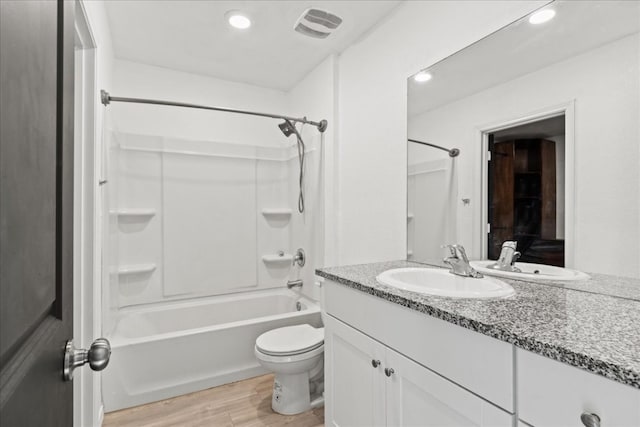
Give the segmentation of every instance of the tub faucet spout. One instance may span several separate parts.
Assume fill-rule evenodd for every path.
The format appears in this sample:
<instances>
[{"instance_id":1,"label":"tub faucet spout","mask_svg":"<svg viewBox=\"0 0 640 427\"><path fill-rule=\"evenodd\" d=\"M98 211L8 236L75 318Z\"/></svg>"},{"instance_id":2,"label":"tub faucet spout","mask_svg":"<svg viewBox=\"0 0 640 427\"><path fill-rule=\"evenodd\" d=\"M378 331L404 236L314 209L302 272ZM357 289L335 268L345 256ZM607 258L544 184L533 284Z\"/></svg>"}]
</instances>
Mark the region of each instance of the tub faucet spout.
<instances>
[{"instance_id":1,"label":"tub faucet spout","mask_svg":"<svg viewBox=\"0 0 640 427\"><path fill-rule=\"evenodd\" d=\"M301 289L303 286L303 281L300 279L296 279L298 280L289 280L287 283L287 287L288 289L299 288Z\"/></svg>"}]
</instances>

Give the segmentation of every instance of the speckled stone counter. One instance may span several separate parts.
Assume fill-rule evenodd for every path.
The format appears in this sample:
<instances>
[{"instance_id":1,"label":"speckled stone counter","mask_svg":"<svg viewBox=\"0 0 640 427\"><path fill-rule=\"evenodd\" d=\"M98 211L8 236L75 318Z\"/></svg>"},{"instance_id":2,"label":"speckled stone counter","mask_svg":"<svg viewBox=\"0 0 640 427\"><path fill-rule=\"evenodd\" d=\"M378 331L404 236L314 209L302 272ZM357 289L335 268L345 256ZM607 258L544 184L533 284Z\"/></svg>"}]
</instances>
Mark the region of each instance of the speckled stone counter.
<instances>
[{"instance_id":1,"label":"speckled stone counter","mask_svg":"<svg viewBox=\"0 0 640 427\"><path fill-rule=\"evenodd\" d=\"M578 285L569 288L559 282L543 284L505 279L517 292L514 296L501 299L457 299L425 295L396 289L381 284L376 281L376 276L386 270L394 268L415 267L438 268L407 261L389 262L317 269L317 275L363 292L512 344L518 347L640 389L640 302L634 298L606 295L595 290L606 290L607 283L616 281L615 276L593 275L590 283L582 290L575 289ZM633 297L640 286L640 280L624 279L624 286Z\"/></svg>"}]
</instances>

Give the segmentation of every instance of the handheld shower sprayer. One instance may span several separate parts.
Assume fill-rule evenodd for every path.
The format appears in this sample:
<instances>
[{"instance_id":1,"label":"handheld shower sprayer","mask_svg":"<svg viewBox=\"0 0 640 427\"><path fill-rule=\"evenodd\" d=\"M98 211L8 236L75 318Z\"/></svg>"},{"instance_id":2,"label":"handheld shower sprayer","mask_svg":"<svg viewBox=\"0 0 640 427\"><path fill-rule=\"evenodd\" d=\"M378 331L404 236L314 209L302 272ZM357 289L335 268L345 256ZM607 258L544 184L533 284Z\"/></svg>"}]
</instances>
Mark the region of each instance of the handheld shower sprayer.
<instances>
[{"instance_id":1,"label":"handheld shower sprayer","mask_svg":"<svg viewBox=\"0 0 640 427\"><path fill-rule=\"evenodd\" d=\"M305 203L303 190L304 182L304 171L305 149L305 145L301 135L293 123L286 118L284 122L279 124L278 126L285 136L288 137L294 134L296 135L299 164L299 188L298 211L303 214L305 207Z\"/></svg>"}]
</instances>

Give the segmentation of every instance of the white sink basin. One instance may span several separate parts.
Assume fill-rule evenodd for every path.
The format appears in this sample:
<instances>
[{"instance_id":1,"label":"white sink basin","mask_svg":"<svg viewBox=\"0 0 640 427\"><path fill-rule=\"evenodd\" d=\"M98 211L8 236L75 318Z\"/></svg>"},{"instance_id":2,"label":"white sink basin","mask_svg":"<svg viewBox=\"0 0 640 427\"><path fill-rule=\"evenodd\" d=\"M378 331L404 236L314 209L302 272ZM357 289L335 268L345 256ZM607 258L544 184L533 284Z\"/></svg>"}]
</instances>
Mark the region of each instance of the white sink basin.
<instances>
[{"instance_id":1,"label":"white sink basin","mask_svg":"<svg viewBox=\"0 0 640 427\"><path fill-rule=\"evenodd\" d=\"M483 274L488 274L500 277L524 280L533 281L546 281L550 280L557 281L566 281L585 280L591 278L588 274L575 270L546 265L530 263L515 263L515 266L522 270L522 273L509 272L487 268L490 265L496 262L492 260L485 260L481 261L470 261L472 267Z\"/></svg>"},{"instance_id":2,"label":"white sink basin","mask_svg":"<svg viewBox=\"0 0 640 427\"><path fill-rule=\"evenodd\" d=\"M514 289L508 284L500 280L491 277L477 278L464 277L455 275L444 269L420 268L400 268L385 271L376 277L377 281L381 284L399 289L425 294L458 298L488 298L505 297L515 294Z\"/></svg>"}]
</instances>

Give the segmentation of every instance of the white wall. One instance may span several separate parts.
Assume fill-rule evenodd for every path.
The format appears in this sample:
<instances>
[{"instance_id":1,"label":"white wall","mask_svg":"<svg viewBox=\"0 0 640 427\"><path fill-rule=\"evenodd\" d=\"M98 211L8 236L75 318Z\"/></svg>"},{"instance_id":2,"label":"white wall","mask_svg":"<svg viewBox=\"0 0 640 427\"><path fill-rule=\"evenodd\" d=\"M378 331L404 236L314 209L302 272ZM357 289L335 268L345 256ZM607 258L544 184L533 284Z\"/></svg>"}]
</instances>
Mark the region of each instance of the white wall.
<instances>
[{"instance_id":1,"label":"white wall","mask_svg":"<svg viewBox=\"0 0 640 427\"><path fill-rule=\"evenodd\" d=\"M255 111L288 113L288 100L286 92L239 83L123 60L116 60L113 86L109 91L114 96L146 98L250 110ZM127 133L155 135L185 139L268 146L282 146L291 144L283 138L273 119L228 113L169 106L157 106L145 104L128 104L115 102L109 107L118 130Z\"/></svg>"},{"instance_id":2,"label":"white wall","mask_svg":"<svg viewBox=\"0 0 640 427\"><path fill-rule=\"evenodd\" d=\"M511 120L563 104L575 101L575 192L574 196L575 214L565 225L566 230L573 226L575 238L573 258L569 252L568 265L582 270L636 277L640 277L640 267L637 262L640 250L640 202L638 196L640 155L638 134L640 111L638 95L640 91L638 51L640 35L636 34L590 51L410 119L411 134L427 140L436 140L446 146L458 146L462 151L460 161L459 193L471 195L475 208L460 210L458 229L460 241L472 249L472 256L480 256L479 206L481 190L478 178L481 163L478 130L488 125ZM618 250L622 241L625 250ZM567 193L567 204L571 201Z\"/></svg>"},{"instance_id":3,"label":"white wall","mask_svg":"<svg viewBox=\"0 0 640 427\"><path fill-rule=\"evenodd\" d=\"M406 258L406 233L407 77L455 52L547 3L546 1L477 1L427 1L421 2L407 2L398 7L390 17L367 36L341 54L339 62L339 129L338 198L339 202L337 244L339 254L336 263L345 264Z\"/></svg>"},{"instance_id":4,"label":"white wall","mask_svg":"<svg viewBox=\"0 0 640 427\"><path fill-rule=\"evenodd\" d=\"M306 208L305 213L301 215L294 209L292 236L292 248L304 247L310 262L299 272L304 282L303 293L319 301L319 290L314 284L315 269L334 262L336 256L335 239L331 238L335 233L336 227L335 215L337 194L336 189L337 181L335 164L337 155L335 135L337 131L337 118L335 113L337 58L331 55L321 63L288 93L291 114L295 116L306 115L309 119L317 121L324 119L328 121L328 129L322 134L313 126L304 126L302 135L309 149L314 150L307 156L305 172L305 194ZM297 206L298 185L297 180L298 162L295 158L291 164L292 174L291 205Z\"/></svg>"}]
</instances>

